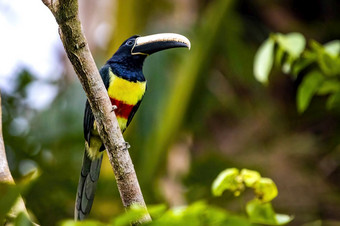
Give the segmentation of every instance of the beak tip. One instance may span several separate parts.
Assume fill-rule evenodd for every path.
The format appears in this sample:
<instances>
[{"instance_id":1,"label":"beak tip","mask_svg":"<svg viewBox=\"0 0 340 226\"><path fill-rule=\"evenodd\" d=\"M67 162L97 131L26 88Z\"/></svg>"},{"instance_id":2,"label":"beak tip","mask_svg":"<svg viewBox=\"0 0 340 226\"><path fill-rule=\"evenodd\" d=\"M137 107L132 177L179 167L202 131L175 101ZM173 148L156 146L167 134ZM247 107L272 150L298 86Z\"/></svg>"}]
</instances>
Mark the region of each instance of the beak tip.
<instances>
[{"instance_id":1,"label":"beak tip","mask_svg":"<svg viewBox=\"0 0 340 226\"><path fill-rule=\"evenodd\" d=\"M182 35L179 35L181 38L184 44L186 44L186 46L190 51L191 47L191 43L190 40L186 37Z\"/></svg>"}]
</instances>

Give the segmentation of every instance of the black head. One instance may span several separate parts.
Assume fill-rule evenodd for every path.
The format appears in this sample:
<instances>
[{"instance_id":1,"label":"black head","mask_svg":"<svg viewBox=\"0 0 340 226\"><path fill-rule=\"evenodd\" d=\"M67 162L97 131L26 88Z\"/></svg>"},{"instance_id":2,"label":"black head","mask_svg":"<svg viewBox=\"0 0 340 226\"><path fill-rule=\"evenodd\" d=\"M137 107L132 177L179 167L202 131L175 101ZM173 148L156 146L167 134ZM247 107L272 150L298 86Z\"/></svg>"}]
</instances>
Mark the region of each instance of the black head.
<instances>
[{"instance_id":1,"label":"black head","mask_svg":"<svg viewBox=\"0 0 340 226\"><path fill-rule=\"evenodd\" d=\"M163 33L159 34L145 36L139 36L135 35L125 40L113 56L109 59L107 63L117 70L117 73L121 76L127 76L123 73L130 72L135 72L142 71L143 62L147 56L152 54L166 49L173 48L185 47L190 49L190 41L185 37L181 35L172 33Z\"/></svg>"},{"instance_id":2,"label":"black head","mask_svg":"<svg viewBox=\"0 0 340 226\"><path fill-rule=\"evenodd\" d=\"M121 67L126 67L126 69L135 70L141 70L143 65L143 63L147 55L139 54L135 55L131 54L134 46L136 42L136 38L140 37L136 35L134 35L123 42L122 44L112 57L109 59L108 63L111 64L117 64L123 66Z\"/></svg>"}]
</instances>

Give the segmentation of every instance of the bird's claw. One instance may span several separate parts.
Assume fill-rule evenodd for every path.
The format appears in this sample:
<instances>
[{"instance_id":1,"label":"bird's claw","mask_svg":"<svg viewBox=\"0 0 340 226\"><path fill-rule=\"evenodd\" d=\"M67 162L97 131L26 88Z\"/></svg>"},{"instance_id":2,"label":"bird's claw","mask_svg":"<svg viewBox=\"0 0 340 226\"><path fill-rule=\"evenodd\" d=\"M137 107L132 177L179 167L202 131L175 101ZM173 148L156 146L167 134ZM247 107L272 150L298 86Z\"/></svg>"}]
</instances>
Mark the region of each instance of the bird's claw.
<instances>
[{"instance_id":1,"label":"bird's claw","mask_svg":"<svg viewBox=\"0 0 340 226\"><path fill-rule=\"evenodd\" d=\"M129 147L130 149L130 144L127 142L123 142L125 143L121 143L118 148L120 150L128 151Z\"/></svg>"},{"instance_id":2,"label":"bird's claw","mask_svg":"<svg viewBox=\"0 0 340 226\"><path fill-rule=\"evenodd\" d=\"M112 107L111 112L115 111L117 108L117 106L116 105L112 105Z\"/></svg>"}]
</instances>

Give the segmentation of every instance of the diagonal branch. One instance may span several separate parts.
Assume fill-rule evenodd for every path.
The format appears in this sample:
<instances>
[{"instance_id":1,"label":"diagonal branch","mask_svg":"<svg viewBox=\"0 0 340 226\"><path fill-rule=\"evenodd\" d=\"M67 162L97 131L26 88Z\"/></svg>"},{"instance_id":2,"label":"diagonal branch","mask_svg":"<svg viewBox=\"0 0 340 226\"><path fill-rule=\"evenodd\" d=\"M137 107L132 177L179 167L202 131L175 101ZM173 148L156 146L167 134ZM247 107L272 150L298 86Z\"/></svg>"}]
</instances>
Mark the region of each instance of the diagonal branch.
<instances>
[{"instance_id":1,"label":"diagonal branch","mask_svg":"<svg viewBox=\"0 0 340 226\"><path fill-rule=\"evenodd\" d=\"M146 208L146 207L132 162L128 150L117 121L115 114L112 110L112 106L109 100L108 95L89 49L88 44L81 28L81 24L78 15L78 0L42 0L43 3L50 9L56 20L59 26L59 33L67 55L71 62L85 91L97 123L100 136L105 146L116 178L119 191L124 207L127 208L133 204L137 204ZM147 214L139 223L151 220L150 216Z\"/></svg>"},{"instance_id":2,"label":"diagonal branch","mask_svg":"<svg viewBox=\"0 0 340 226\"><path fill-rule=\"evenodd\" d=\"M11 184L15 184L14 180L10 171L7 160L4 142L2 130L2 117L1 96L1 91L0 93L0 183ZM20 195L19 196L16 202L12 207L8 215L9 216L14 218L17 217L20 212L23 212L29 218L30 218L25 205L24 201ZM36 225L38 224L33 224Z\"/></svg>"},{"instance_id":3,"label":"diagonal branch","mask_svg":"<svg viewBox=\"0 0 340 226\"><path fill-rule=\"evenodd\" d=\"M1 93L0 96L0 182L7 183L14 183L14 181L10 171L9 168L6 156L4 141L2 131L2 119L1 100Z\"/></svg>"}]
</instances>

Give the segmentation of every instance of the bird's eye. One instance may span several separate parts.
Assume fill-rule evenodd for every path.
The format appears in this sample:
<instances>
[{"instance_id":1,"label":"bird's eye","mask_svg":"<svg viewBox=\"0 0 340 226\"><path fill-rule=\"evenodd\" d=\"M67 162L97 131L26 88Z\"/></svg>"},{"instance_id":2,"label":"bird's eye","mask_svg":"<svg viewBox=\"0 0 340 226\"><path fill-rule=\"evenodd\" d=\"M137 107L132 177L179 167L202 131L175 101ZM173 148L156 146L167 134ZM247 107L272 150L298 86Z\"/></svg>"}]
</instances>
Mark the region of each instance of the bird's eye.
<instances>
[{"instance_id":1,"label":"bird's eye","mask_svg":"<svg viewBox=\"0 0 340 226\"><path fill-rule=\"evenodd\" d=\"M134 44L134 41L130 40L126 42L126 45L131 46Z\"/></svg>"}]
</instances>

